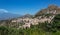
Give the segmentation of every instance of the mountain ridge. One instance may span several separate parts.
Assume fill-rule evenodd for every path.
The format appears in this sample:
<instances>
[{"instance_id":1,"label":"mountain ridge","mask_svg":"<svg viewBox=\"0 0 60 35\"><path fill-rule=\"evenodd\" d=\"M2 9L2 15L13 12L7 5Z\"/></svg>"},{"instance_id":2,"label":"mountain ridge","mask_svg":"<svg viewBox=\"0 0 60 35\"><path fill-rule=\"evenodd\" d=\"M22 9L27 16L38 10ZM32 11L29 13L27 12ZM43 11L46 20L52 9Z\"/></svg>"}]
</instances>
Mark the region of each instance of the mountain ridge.
<instances>
[{"instance_id":1,"label":"mountain ridge","mask_svg":"<svg viewBox=\"0 0 60 35\"><path fill-rule=\"evenodd\" d=\"M58 6L54 5L51 5L46 8L41 10L35 14L35 16L39 16L45 14L60 14L60 8ZM56 11L56 12L55 13L55 11Z\"/></svg>"}]
</instances>

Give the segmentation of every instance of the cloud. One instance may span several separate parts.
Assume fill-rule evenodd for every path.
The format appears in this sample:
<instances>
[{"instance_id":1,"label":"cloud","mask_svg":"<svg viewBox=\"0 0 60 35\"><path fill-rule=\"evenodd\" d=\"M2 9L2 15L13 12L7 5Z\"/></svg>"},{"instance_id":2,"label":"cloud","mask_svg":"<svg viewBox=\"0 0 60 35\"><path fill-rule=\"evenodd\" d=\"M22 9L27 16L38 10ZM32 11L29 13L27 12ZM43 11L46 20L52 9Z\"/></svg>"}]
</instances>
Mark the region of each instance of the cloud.
<instances>
[{"instance_id":1,"label":"cloud","mask_svg":"<svg viewBox=\"0 0 60 35\"><path fill-rule=\"evenodd\" d=\"M4 9L0 9L0 13L8 13L8 11Z\"/></svg>"}]
</instances>

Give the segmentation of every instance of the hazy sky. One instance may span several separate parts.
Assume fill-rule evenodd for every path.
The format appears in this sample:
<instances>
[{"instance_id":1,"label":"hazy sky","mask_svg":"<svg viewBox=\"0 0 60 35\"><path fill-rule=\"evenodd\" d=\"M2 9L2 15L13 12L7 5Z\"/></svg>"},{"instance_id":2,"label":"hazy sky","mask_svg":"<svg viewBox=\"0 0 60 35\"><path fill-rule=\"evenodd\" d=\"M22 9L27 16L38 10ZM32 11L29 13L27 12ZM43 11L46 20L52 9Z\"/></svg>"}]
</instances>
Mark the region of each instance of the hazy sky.
<instances>
[{"instance_id":1,"label":"hazy sky","mask_svg":"<svg viewBox=\"0 0 60 35\"><path fill-rule=\"evenodd\" d=\"M0 0L0 11L2 11L10 13L21 14L21 15L28 14L34 14L38 12L40 10L47 7L48 5L53 4L57 4L55 5L60 6L60 0Z\"/></svg>"}]
</instances>

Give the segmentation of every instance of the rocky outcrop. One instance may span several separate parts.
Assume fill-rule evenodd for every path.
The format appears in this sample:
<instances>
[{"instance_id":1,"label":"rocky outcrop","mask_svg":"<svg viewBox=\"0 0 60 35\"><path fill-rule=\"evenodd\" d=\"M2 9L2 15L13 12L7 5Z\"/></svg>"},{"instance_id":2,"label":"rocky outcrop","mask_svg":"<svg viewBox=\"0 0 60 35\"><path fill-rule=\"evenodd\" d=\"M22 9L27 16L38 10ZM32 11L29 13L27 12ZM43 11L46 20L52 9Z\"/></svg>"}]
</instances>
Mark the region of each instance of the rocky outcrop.
<instances>
[{"instance_id":1,"label":"rocky outcrop","mask_svg":"<svg viewBox=\"0 0 60 35\"><path fill-rule=\"evenodd\" d=\"M60 8L58 6L54 5L49 5L48 8L44 9L43 9L37 13L36 14L35 16L39 16L45 14L60 14Z\"/></svg>"}]
</instances>

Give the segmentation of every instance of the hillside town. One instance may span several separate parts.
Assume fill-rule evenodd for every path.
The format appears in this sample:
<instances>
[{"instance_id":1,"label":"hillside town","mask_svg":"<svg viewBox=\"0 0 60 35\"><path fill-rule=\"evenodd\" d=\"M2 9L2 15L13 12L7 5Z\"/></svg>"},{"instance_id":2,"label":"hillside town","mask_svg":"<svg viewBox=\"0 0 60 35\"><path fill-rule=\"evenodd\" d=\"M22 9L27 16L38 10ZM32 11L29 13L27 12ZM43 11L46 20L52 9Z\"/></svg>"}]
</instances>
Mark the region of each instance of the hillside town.
<instances>
[{"instance_id":1,"label":"hillside town","mask_svg":"<svg viewBox=\"0 0 60 35\"><path fill-rule=\"evenodd\" d=\"M18 23L22 22L23 23L24 21L24 25L18 27L20 28L21 27L26 28L26 27L30 28L31 25L37 25L38 23L42 23L46 22L50 23L54 17L54 16L55 15L51 16L48 18L46 17L42 18L42 16L35 18L31 19L33 18L21 18L16 20L12 20L12 23L17 22Z\"/></svg>"}]
</instances>

